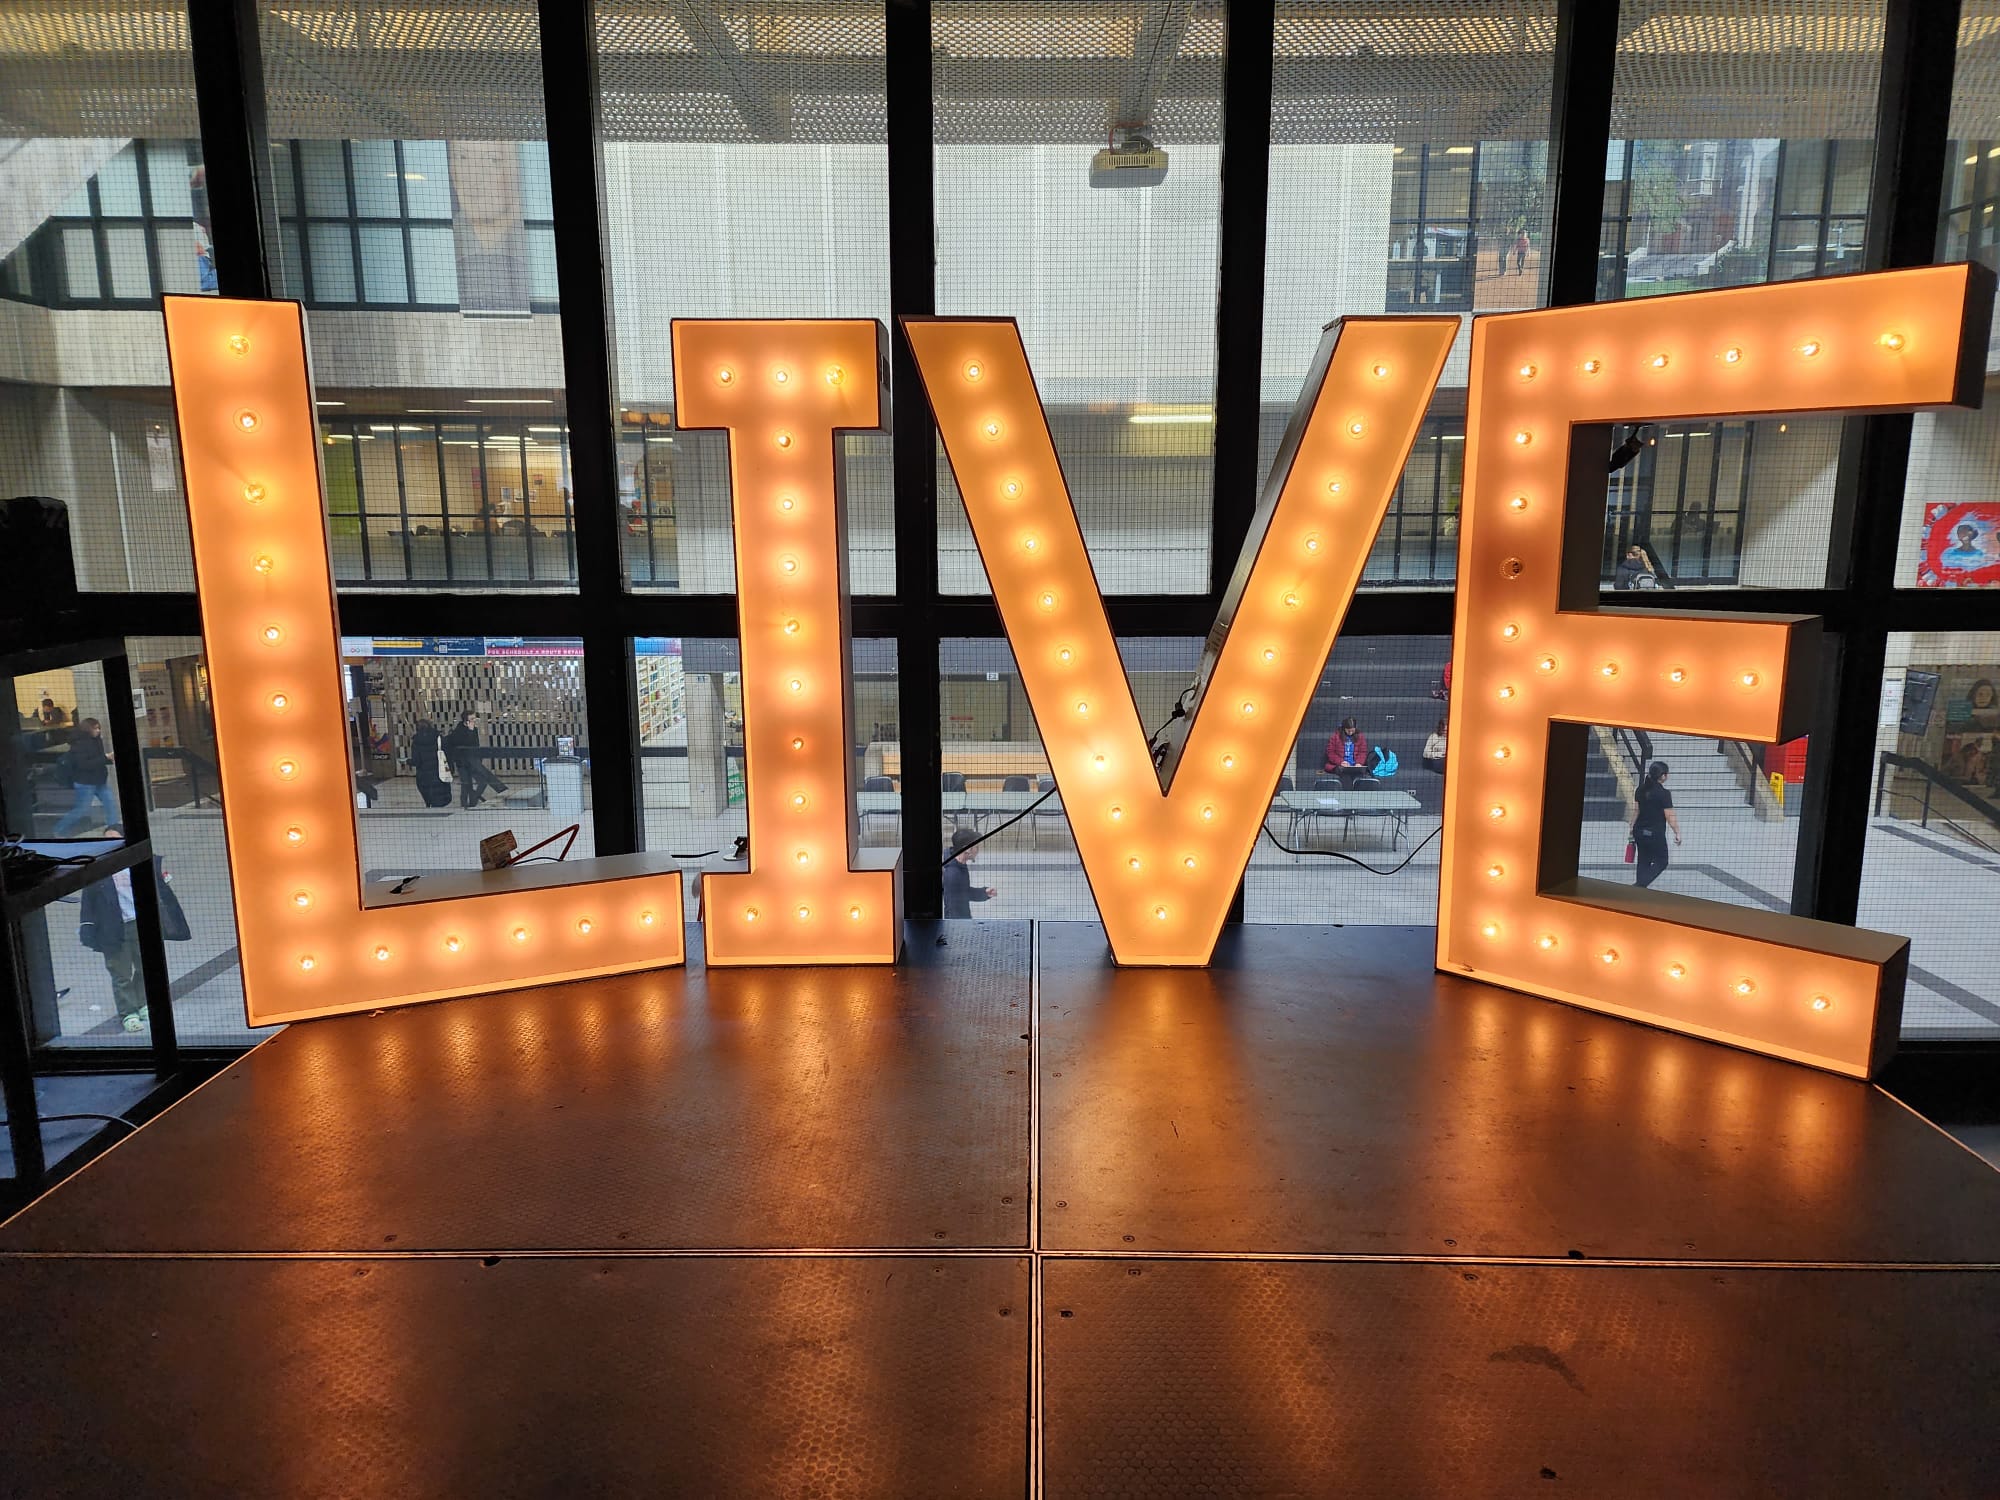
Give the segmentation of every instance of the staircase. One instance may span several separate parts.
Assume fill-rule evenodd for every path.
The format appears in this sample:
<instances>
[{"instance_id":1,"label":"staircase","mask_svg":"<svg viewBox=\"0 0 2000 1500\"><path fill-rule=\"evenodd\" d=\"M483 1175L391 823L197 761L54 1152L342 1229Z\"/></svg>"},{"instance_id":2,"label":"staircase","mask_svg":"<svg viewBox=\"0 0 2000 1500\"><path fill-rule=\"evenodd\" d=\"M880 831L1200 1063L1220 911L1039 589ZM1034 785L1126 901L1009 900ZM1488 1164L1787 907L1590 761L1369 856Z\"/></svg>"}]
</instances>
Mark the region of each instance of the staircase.
<instances>
[{"instance_id":1,"label":"staircase","mask_svg":"<svg viewBox=\"0 0 2000 1500\"><path fill-rule=\"evenodd\" d=\"M1603 736L1594 731L1588 735L1582 817L1585 822L1626 822L1631 816L1630 805L1605 748Z\"/></svg>"},{"instance_id":2,"label":"staircase","mask_svg":"<svg viewBox=\"0 0 2000 1500\"><path fill-rule=\"evenodd\" d=\"M1699 808L1744 809L1752 804L1733 760L1719 748L1714 739L1656 732L1651 735L1655 760L1663 760L1671 767L1667 785L1677 809Z\"/></svg>"}]
</instances>

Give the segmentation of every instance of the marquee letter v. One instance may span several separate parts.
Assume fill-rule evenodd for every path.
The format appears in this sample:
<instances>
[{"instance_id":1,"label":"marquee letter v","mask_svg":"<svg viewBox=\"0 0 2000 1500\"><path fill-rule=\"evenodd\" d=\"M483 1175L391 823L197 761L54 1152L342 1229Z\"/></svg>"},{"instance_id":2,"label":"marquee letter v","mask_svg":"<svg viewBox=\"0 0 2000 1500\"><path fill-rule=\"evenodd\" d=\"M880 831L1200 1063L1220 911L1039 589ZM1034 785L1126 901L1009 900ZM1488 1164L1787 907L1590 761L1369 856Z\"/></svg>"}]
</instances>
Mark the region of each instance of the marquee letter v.
<instances>
[{"instance_id":1,"label":"marquee letter v","mask_svg":"<svg viewBox=\"0 0 2000 1500\"><path fill-rule=\"evenodd\" d=\"M1208 962L1232 897L1279 786L1307 708L1459 325L1456 317L1346 319L1329 326L1318 349L1208 639L1187 718L1176 720L1157 759L1139 719L1018 330L1013 319L907 318L903 320L1109 941L1121 965L1201 965Z\"/></svg>"}]
</instances>

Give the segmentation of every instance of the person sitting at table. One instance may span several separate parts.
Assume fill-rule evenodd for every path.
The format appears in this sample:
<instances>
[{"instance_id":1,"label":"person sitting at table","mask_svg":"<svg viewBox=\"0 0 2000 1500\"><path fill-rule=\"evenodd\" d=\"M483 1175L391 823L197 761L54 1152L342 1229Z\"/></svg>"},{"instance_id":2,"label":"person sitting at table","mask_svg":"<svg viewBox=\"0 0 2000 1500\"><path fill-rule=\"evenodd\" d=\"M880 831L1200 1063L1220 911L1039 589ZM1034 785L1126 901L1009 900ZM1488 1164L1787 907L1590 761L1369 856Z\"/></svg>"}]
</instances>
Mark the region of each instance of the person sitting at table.
<instances>
[{"instance_id":1,"label":"person sitting at table","mask_svg":"<svg viewBox=\"0 0 2000 1500\"><path fill-rule=\"evenodd\" d=\"M979 836L969 829L961 828L952 833L952 857L943 867L943 917L948 918L971 918L970 903L990 900L997 896L997 889L973 887L968 866L977 857Z\"/></svg>"},{"instance_id":2,"label":"person sitting at table","mask_svg":"<svg viewBox=\"0 0 2000 1500\"><path fill-rule=\"evenodd\" d=\"M1328 740L1323 760L1322 771L1329 773L1344 769L1365 769L1368 765L1368 740L1359 732L1355 718L1351 716L1343 720L1339 728Z\"/></svg>"}]
</instances>

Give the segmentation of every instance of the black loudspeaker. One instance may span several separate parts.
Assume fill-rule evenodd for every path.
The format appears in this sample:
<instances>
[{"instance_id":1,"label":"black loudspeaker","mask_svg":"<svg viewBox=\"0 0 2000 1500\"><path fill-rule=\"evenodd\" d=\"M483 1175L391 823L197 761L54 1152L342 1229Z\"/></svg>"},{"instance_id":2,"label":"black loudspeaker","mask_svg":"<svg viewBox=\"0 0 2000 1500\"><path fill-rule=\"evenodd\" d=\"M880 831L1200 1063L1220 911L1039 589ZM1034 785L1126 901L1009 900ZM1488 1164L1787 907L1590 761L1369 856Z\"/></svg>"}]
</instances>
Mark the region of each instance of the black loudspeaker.
<instances>
[{"instance_id":1,"label":"black loudspeaker","mask_svg":"<svg viewBox=\"0 0 2000 1500\"><path fill-rule=\"evenodd\" d=\"M1927 732L1934 708L1935 698L1940 679L1939 674L1916 670L1906 670L1899 728L1902 734L1921 736Z\"/></svg>"},{"instance_id":2,"label":"black loudspeaker","mask_svg":"<svg viewBox=\"0 0 2000 1500\"><path fill-rule=\"evenodd\" d=\"M44 496L19 496L0 502L0 598L9 599L8 614L76 609L78 592L67 508L61 500Z\"/></svg>"}]
</instances>

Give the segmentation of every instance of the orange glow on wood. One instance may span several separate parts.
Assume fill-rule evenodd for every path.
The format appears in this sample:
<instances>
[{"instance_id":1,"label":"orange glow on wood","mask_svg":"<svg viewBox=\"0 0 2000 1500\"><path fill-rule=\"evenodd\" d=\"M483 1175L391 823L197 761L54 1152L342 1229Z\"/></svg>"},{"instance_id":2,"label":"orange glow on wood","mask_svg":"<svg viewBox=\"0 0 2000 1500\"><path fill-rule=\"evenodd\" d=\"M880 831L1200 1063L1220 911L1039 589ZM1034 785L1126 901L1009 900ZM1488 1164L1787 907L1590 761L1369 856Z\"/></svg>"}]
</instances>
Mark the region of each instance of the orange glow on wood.
<instances>
[{"instance_id":1,"label":"orange glow on wood","mask_svg":"<svg viewBox=\"0 0 2000 1500\"><path fill-rule=\"evenodd\" d=\"M899 953L902 929L900 850L858 849L853 757L846 530L841 431L883 431L880 396L885 342L881 325L871 320L675 320L672 333L677 426L728 430L743 691L750 856L748 870L703 876L703 929L707 961L713 965L892 964Z\"/></svg>"},{"instance_id":2,"label":"orange glow on wood","mask_svg":"<svg viewBox=\"0 0 2000 1500\"><path fill-rule=\"evenodd\" d=\"M664 856L627 856L423 880L407 896L364 901L338 660L338 628L320 483L319 446L300 309L296 303L168 296L164 308L213 711L247 1019L253 1025L677 964L685 959L681 875Z\"/></svg>"},{"instance_id":3,"label":"orange glow on wood","mask_svg":"<svg viewBox=\"0 0 2000 1500\"><path fill-rule=\"evenodd\" d=\"M1907 940L1578 877L1577 856L1586 726L1598 722L1773 744L1805 732L1818 677L1817 618L1650 612L1598 604L1611 422L1890 410L1978 401L1991 273L1961 265L1478 318L1473 333L1437 963L1502 985L1857 1076L1868 1076L1898 1031Z\"/></svg>"},{"instance_id":4,"label":"orange glow on wood","mask_svg":"<svg viewBox=\"0 0 2000 1500\"><path fill-rule=\"evenodd\" d=\"M1339 627L1459 324L1456 318L1362 318L1336 324L1322 341L1210 638L1190 716L1176 723L1158 772L1119 656L1017 327L1011 319L911 319L904 322L1114 956L1123 965L1202 965L1208 960Z\"/></svg>"}]
</instances>

